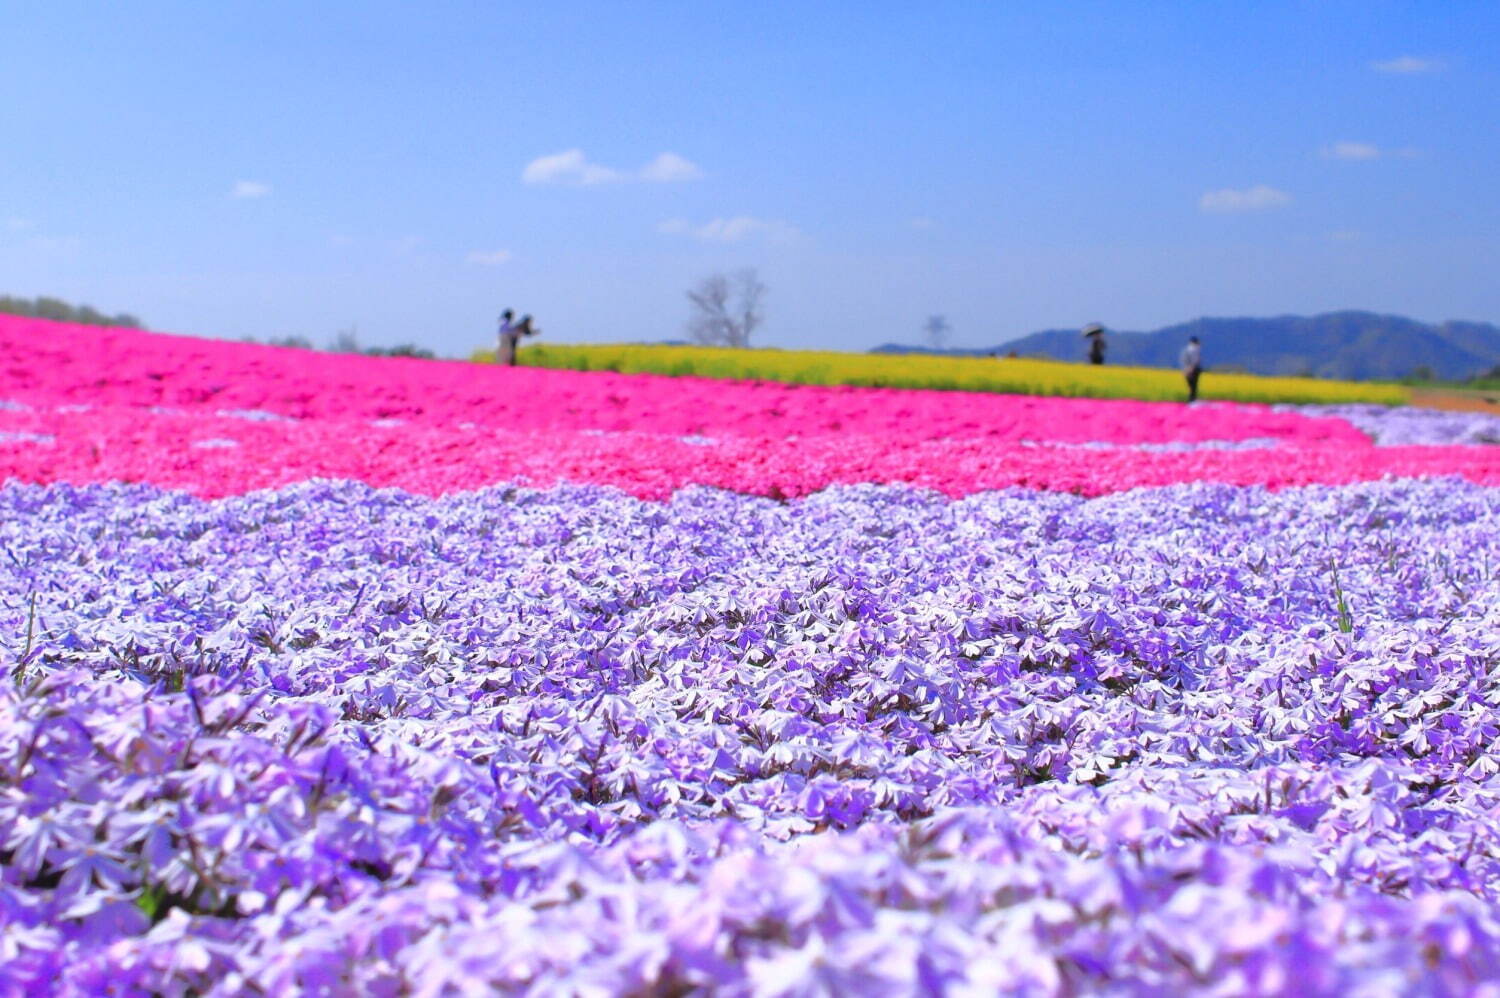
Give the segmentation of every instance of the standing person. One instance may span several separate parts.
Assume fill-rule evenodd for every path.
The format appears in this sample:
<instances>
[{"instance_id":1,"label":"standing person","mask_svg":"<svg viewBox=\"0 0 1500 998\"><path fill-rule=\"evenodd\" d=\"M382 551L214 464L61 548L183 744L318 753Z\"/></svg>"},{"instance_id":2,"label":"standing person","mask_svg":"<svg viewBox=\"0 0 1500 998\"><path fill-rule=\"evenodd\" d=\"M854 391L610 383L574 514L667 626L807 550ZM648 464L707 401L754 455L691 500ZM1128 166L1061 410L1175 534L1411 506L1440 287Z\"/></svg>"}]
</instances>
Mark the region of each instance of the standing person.
<instances>
[{"instance_id":1,"label":"standing person","mask_svg":"<svg viewBox=\"0 0 1500 998\"><path fill-rule=\"evenodd\" d=\"M1088 353L1089 364L1103 365L1106 347L1104 340L1104 327L1098 323L1092 323L1082 329L1082 335L1090 341Z\"/></svg>"},{"instance_id":2,"label":"standing person","mask_svg":"<svg viewBox=\"0 0 1500 998\"><path fill-rule=\"evenodd\" d=\"M1201 349L1198 337L1190 336L1187 344L1181 352L1179 362L1188 386L1188 403L1197 400L1199 378L1202 370L1201 361Z\"/></svg>"},{"instance_id":3,"label":"standing person","mask_svg":"<svg viewBox=\"0 0 1500 998\"><path fill-rule=\"evenodd\" d=\"M517 349L519 342L523 337L537 335L541 331L532 327L532 316L528 314L512 325L506 317L511 314L508 310L502 317L501 338L501 348L498 355L499 362L506 366L515 366L517 362Z\"/></svg>"},{"instance_id":4,"label":"standing person","mask_svg":"<svg viewBox=\"0 0 1500 998\"><path fill-rule=\"evenodd\" d=\"M496 359L498 363L512 367L515 363L515 348L516 340L514 336L513 311L506 308L500 315L497 339Z\"/></svg>"}]
</instances>

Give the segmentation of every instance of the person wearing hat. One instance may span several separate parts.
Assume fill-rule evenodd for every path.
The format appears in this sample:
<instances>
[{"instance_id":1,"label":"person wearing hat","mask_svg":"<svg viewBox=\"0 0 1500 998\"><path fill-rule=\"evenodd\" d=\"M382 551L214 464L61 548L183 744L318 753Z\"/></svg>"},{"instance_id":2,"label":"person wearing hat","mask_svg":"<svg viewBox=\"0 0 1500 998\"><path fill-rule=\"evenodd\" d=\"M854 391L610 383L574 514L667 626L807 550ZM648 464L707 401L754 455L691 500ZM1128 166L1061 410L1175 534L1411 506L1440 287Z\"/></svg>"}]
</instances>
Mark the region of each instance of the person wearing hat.
<instances>
[{"instance_id":1,"label":"person wearing hat","mask_svg":"<svg viewBox=\"0 0 1500 998\"><path fill-rule=\"evenodd\" d=\"M1201 361L1201 349L1199 340L1197 336L1190 336L1187 344L1181 352L1179 362L1188 386L1188 403L1197 400L1199 378L1202 370Z\"/></svg>"},{"instance_id":2,"label":"person wearing hat","mask_svg":"<svg viewBox=\"0 0 1500 998\"><path fill-rule=\"evenodd\" d=\"M1082 329L1082 335L1090 341L1088 355L1089 363L1096 365L1103 365L1105 353L1104 328L1100 323L1092 323Z\"/></svg>"}]
</instances>

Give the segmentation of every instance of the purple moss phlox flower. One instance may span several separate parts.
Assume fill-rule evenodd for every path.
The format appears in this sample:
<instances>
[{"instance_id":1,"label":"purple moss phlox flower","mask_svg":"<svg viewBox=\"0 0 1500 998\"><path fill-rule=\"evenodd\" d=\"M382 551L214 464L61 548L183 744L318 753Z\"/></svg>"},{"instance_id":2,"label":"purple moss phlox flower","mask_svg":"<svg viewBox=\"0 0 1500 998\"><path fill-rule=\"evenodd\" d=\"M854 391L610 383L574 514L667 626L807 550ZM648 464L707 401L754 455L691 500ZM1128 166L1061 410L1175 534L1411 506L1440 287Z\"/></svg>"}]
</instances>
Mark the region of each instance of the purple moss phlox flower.
<instances>
[{"instance_id":1,"label":"purple moss phlox flower","mask_svg":"<svg viewBox=\"0 0 1500 998\"><path fill-rule=\"evenodd\" d=\"M1469 991L1500 978L1500 856L1492 834L1500 803L1500 492L1451 479L1281 490L1189 485L1090 499L1013 490L953 501L912 487L848 486L786 503L696 488L654 505L605 488L495 489L438 499L322 481L210 503L144 486L4 486L0 499L0 992L439 994L459 992L812 994Z\"/></svg>"}]
</instances>

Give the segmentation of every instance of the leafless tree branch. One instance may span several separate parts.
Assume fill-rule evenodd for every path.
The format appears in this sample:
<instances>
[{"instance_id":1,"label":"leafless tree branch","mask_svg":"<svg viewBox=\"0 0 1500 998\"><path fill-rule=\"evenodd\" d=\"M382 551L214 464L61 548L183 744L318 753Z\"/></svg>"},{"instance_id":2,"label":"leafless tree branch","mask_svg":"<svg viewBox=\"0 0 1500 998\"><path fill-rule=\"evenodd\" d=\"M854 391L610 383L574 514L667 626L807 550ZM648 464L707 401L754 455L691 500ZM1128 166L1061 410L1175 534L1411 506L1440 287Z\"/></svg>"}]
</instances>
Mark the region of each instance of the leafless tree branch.
<instances>
[{"instance_id":1,"label":"leafless tree branch","mask_svg":"<svg viewBox=\"0 0 1500 998\"><path fill-rule=\"evenodd\" d=\"M692 308L687 328L693 341L702 344L744 348L749 345L751 335L763 322L764 314L762 300L767 289L753 269L745 269L731 276L717 273L705 278L686 293Z\"/></svg>"}]
</instances>

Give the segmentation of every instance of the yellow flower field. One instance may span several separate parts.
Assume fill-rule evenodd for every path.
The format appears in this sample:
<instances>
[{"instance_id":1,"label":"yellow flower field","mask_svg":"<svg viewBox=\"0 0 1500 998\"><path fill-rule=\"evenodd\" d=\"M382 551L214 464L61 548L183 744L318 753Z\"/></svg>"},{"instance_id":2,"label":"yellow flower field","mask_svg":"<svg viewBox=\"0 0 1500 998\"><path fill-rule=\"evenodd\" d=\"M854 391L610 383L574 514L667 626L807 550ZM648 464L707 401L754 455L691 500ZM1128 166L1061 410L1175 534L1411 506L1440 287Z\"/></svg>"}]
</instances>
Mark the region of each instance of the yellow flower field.
<instances>
[{"instance_id":1,"label":"yellow flower field","mask_svg":"<svg viewBox=\"0 0 1500 998\"><path fill-rule=\"evenodd\" d=\"M865 386L974 391L1053 396L1179 400L1185 397L1184 379L1173 369L1088 365L1038 359L871 354L837 352L627 344L528 344L519 351L521 365L549 368L761 380L800 384ZM1395 405L1408 403L1409 391L1403 386L1216 372L1209 368L1199 384L1203 399L1263 402L1328 403L1366 402ZM494 362L492 350L476 352L474 360Z\"/></svg>"}]
</instances>

